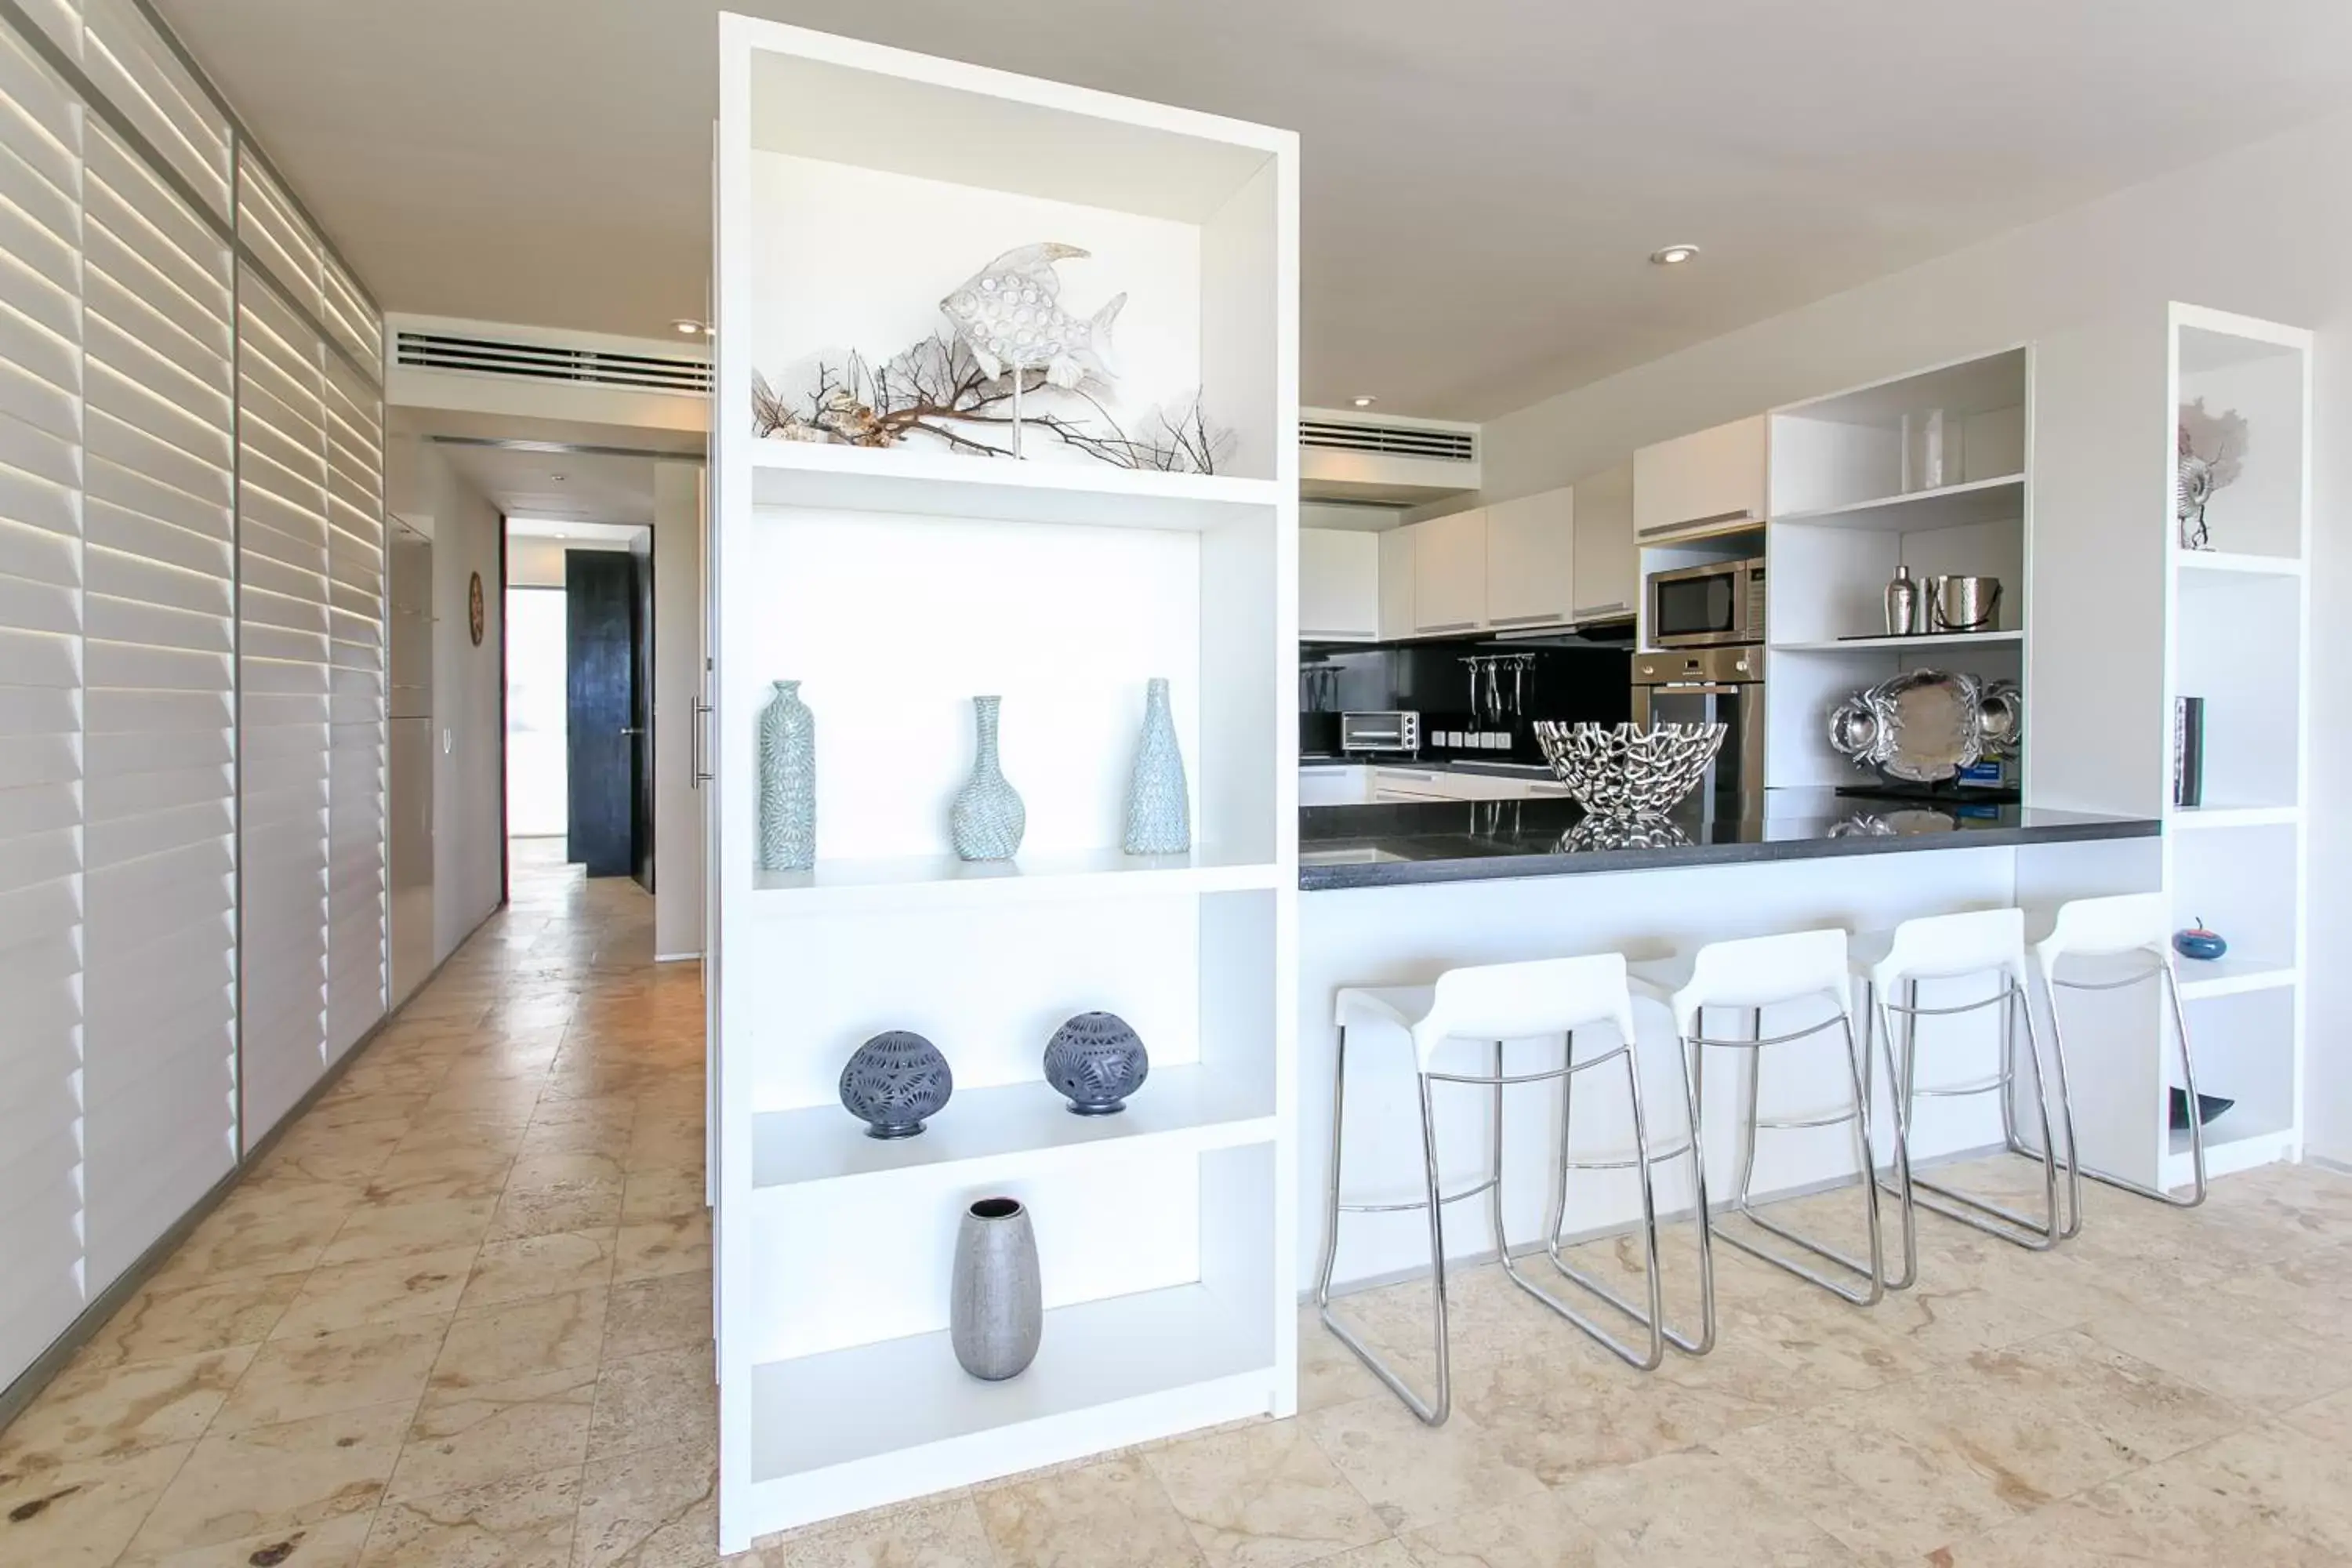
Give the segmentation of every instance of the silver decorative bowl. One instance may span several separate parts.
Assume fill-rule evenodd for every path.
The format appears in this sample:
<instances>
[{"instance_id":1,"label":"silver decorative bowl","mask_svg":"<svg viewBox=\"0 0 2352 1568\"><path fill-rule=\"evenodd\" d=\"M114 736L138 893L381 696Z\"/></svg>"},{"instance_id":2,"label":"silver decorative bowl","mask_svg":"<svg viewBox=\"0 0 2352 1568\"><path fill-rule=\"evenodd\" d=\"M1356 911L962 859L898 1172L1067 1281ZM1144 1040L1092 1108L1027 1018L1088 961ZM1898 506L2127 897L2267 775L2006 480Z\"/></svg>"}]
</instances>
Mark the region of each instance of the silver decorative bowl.
<instances>
[{"instance_id":1,"label":"silver decorative bowl","mask_svg":"<svg viewBox=\"0 0 2352 1568\"><path fill-rule=\"evenodd\" d=\"M1538 742L1556 775L1588 813L1617 819L1664 816L1690 793L1717 757L1727 731L1722 723L1601 724L1538 721L1533 726Z\"/></svg>"}]
</instances>

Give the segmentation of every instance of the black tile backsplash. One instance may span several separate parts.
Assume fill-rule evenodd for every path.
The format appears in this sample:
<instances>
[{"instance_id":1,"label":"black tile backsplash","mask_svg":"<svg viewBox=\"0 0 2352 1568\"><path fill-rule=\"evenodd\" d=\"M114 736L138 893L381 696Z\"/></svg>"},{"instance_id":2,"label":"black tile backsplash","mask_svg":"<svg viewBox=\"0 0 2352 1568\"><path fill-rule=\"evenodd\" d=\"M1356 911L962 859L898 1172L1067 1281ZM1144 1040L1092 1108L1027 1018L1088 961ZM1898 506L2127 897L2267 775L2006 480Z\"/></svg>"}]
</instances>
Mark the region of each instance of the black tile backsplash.
<instances>
[{"instance_id":1,"label":"black tile backsplash","mask_svg":"<svg viewBox=\"0 0 2352 1568\"><path fill-rule=\"evenodd\" d=\"M1528 721L1539 719L1612 723L1631 720L1630 647L1620 646L1540 646L1479 637L1383 646L1303 644L1300 652L1301 750L1310 752L1336 745L1337 721L1303 717L1313 713L1407 709L1423 714L1425 756L1476 756L1495 760L1541 761ZM1514 742L1509 751L1444 747L1434 742L1441 732L1492 727L1473 715L1470 670L1462 661L1469 656L1525 655L1531 658L1521 713L1510 728Z\"/></svg>"}]
</instances>

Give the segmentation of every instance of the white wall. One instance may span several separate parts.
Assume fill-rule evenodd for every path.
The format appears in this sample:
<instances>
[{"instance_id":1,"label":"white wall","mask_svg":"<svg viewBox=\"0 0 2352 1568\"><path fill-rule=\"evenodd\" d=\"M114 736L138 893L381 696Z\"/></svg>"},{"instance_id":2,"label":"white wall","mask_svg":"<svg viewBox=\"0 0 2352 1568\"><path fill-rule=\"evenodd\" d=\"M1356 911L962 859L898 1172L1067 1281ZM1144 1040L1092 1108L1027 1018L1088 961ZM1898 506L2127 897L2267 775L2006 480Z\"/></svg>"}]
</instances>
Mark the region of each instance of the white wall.
<instances>
[{"instance_id":1,"label":"white wall","mask_svg":"<svg viewBox=\"0 0 2352 1568\"><path fill-rule=\"evenodd\" d=\"M500 698L503 680L500 656L503 614L499 565L503 520L493 504L455 470L433 443L404 436L390 443L399 449L387 465L390 510L433 540L434 962L438 963L499 907L503 890ZM471 640L468 611L470 577L478 572L484 584L485 633L479 647Z\"/></svg>"},{"instance_id":2,"label":"white wall","mask_svg":"<svg viewBox=\"0 0 2352 1568\"><path fill-rule=\"evenodd\" d=\"M694 703L701 693L704 654L704 467L698 462L659 462L655 468L655 739L656 954L661 959L696 957L702 951L704 919L704 794L693 785Z\"/></svg>"},{"instance_id":3,"label":"white wall","mask_svg":"<svg viewBox=\"0 0 2352 1568\"><path fill-rule=\"evenodd\" d=\"M2160 334L2162 302L2174 299L2316 329L2314 605L2326 606L2352 584L2352 204L2343 200L2342 174L2352 166L2352 113L2221 157L1538 404L1485 426L1483 458L1487 500L1535 493L1620 461L1635 447L1799 398L2027 339L2044 339L2137 309ZM2352 819L2314 810L2307 1130L2313 1152L2352 1162L2352 1056L2341 1048L2352 1024L2352 974L2327 961L2352 942ZM2333 784L2352 763L2352 688L2320 678L2315 692L2314 805L2325 807ZM2315 625L2314 671L2339 670L2352 657L2352 623L2322 613ZM2042 516L2040 527L2063 529L2064 519Z\"/></svg>"}]
</instances>

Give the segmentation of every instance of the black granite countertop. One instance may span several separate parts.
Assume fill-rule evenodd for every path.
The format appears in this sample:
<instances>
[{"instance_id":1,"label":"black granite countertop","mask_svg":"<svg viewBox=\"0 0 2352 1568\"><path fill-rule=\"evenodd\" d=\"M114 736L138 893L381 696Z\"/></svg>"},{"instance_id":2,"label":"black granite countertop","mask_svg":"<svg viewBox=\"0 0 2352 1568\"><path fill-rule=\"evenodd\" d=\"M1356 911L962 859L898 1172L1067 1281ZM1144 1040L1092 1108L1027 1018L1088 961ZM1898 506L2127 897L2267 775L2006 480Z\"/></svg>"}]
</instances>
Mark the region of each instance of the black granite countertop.
<instances>
[{"instance_id":1,"label":"black granite countertop","mask_svg":"<svg viewBox=\"0 0 2352 1568\"><path fill-rule=\"evenodd\" d=\"M2159 822L2013 805L1927 804L1914 800L1823 796L1767 817L1707 823L1682 813L1645 830L1630 830L1586 816L1574 802L1555 798L1485 802L1426 802L1306 807L1299 812L1300 889L1321 890L1580 873L1613 872L1955 848L2006 847L2157 836Z\"/></svg>"},{"instance_id":2,"label":"black granite countertop","mask_svg":"<svg viewBox=\"0 0 2352 1568\"><path fill-rule=\"evenodd\" d=\"M1423 772L1451 772L1491 776L1523 777L1546 782L1553 782L1556 776L1549 764L1538 760L1525 760L1504 754L1489 758L1471 757L1408 758L1389 754L1301 754L1299 763L1302 768L1368 767Z\"/></svg>"}]
</instances>

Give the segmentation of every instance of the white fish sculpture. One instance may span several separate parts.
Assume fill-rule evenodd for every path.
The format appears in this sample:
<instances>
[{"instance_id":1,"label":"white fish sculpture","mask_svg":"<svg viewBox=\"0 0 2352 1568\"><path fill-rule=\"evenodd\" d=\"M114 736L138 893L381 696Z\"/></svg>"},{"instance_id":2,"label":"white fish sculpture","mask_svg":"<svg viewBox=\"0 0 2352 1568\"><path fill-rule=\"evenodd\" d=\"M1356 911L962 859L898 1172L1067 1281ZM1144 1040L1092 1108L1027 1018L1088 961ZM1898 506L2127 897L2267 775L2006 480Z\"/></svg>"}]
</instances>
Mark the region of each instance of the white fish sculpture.
<instances>
[{"instance_id":1,"label":"white fish sculpture","mask_svg":"<svg viewBox=\"0 0 2352 1568\"><path fill-rule=\"evenodd\" d=\"M1086 248L1051 241L1005 251L940 302L990 380L1000 378L1006 369L1044 369L1050 385L1074 389L1090 374L1108 381L1118 374L1110 355L1110 331L1128 296L1122 291L1087 320L1076 319L1057 305L1060 281L1053 264L1060 259L1088 257Z\"/></svg>"}]
</instances>

